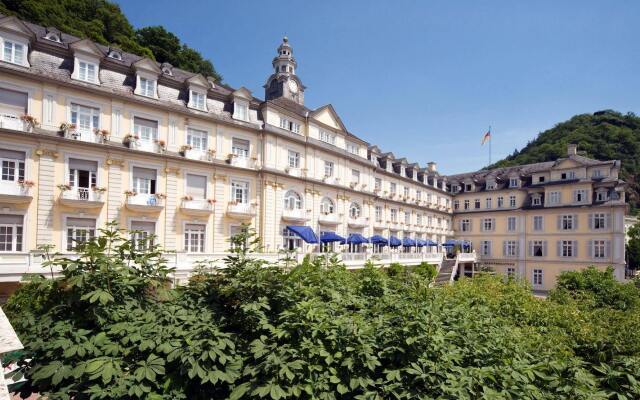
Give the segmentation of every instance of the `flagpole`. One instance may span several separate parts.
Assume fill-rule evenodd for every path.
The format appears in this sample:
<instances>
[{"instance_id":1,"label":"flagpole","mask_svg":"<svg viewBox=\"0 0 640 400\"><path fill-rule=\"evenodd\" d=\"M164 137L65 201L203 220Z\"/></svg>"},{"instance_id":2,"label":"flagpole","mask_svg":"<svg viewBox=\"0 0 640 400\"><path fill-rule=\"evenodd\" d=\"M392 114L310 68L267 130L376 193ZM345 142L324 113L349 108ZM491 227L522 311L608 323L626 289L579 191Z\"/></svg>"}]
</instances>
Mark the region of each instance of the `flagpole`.
<instances>
[{"instance_id":1,"label":"flagpole","mask_svg":"<svg viewBox=\"0 0 640 400\"><path fill-rule=\"evenodd\" d=\"M490 156L492 156L491 152L492 150L491 146L492 146L491 126L489 126L489 161L489 165L491 165L492 157Z\"/></svg>"}]
</instances>

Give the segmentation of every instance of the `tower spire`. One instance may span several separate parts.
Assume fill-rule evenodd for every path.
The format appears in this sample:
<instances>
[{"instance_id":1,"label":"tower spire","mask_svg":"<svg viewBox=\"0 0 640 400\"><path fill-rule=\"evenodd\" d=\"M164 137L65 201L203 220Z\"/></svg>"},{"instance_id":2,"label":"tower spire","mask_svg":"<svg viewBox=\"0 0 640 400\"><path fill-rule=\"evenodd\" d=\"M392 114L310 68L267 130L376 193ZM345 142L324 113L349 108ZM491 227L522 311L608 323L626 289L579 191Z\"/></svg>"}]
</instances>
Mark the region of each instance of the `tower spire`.
<instances>
[{"instance_id":1,"label":"tower spire","mask_svg":"<svg viewBox=\"0 0 640 400\"><path fill-rule=\"evenodd\" d=\"M275 73L279 75L282 74L291 75L295 75L297 64L293 55L293 51L287 36L284 36L282 42L279 46L277 50L277 56L273 58L272 64L275 70Z\"/></svg>"},{"instance_id":2,"label":"tower spire","mask_svg":"<svg viewBox=\"0 0 640 400\"><path fill-rule=\"evenodd\" d=\"M293 50L290 44L287 36L284 36L281 43L277 49L277 55L272 59L273 72L265 85L265 96L266 100L270 100L283 97L294 101L302 105L304 104L304 87L296 74L297 63L293 55Z\"/></svg>"}]
</instances>

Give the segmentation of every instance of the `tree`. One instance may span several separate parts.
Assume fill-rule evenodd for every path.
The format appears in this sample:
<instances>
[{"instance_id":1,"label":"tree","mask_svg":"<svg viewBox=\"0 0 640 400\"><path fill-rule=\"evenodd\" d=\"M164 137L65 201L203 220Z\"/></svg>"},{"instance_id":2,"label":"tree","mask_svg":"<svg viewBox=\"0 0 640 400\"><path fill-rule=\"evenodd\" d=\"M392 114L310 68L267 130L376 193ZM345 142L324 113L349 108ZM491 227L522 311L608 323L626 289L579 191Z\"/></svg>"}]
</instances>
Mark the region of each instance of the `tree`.
<instances>
[{"instance_id":1,"label":"tree","mask_svg":"<svg viewBox=\"0 0 640 400\"><path fill-rule=\"evenodd\" d=\"M628 232L629 240L626 246L626 250L628 266L631 270L636 270L640 268L640 223L637 223L631 227Z\"/></svg>"}]
</instances>

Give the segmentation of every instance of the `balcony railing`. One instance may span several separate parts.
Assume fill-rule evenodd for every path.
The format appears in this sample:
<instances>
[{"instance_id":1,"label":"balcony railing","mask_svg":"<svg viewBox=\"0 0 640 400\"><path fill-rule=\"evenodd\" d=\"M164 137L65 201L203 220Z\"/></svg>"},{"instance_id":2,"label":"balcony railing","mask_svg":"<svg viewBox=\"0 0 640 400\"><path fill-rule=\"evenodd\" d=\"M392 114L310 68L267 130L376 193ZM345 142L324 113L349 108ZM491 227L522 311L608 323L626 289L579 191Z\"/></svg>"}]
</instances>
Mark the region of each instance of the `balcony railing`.
<instances>
[{"instance_id":1,"label":"balcony railing","mask_svg":"<svg viewBox=\"0 0 640 400\"><path fill-rule=\"evenodd\" d=\"M81 208L87 208L98 207L102 205L104 201L103 198L104 196L102 192L93 190L94 189L79 187L72 187L71 189L62 191L61 196L61 203L70 206Z\"/></svg>"},{"instance_id":2,"label":"balcony railing","mask_svg":"<svg viewBox=\"0 0 640 400\"><path fill-rule=\"evenodd\" d=\"M14 130L25 131L26 126L24 122L17 116L9 114L0 114L0 128L9 129Z\"/></svg>"},{"instance_id":3,"label":"balcony railing","mask_svg":"<svg viewBox=\"0 0 640 400\"><path fill-rule=\"evenodd\" d=\"M164 203L163 198L159 196L154 194L136 194L134 195L127 195L126 204L127 208L134 211L145 212L155 212L159 211L164 207Z\"/></svg>"},{"instance_id":4,"label":"balcony railing","mask_svg":"<svg viewBox=\"0 0 640 400\"><path fill-rule=\"evenodd\" d=\"M230 155L229 157L229 161L232 166L234 166L244 168L254 168L255 162L254 164L254 160L248 157L242 157L235 155Z\"/></svg>"},{"instance_id":5,"label":"balcony railing","mask_svg":"<svg viewBox=\"0 0 640 400\"><path fill-rule=\"evenodd\" d=\"M368 220L366 217L351 218L352 217L348 218L348 225L351 227L357 228L361 228L365 227L369 225Z\"/></svg>"},{"instance_id":6,"label":"balcony railing","mask_svg":"<svg viewBox=\"0 0 640 400\"><path fill-rule=\"evenodd\" d=\"M319 223L327 225L336 225L340 223L338 216L334 213L329 214L325 214L321 213L319 217Z\"/></svg>"},{"instance_id":7,"label":"balcony railing","mask_svg":"<svg viewBox=\"0 0 640 400\"><path fill-rule=\"evenodd\" d=\"M184 157L189 159L205 161L212 161L213 159L214 154L211 152L206 150L194 149L189 149L184 151Z\"/></svg>"},{"instance_id":8,"label":"balcony railing","mask_svg":"<svg viewBox=\"0 0 640 400\"><path fill-rule=\"evenodd\" d=\"M230 217L239 218L248 218L252 217L256 215L256 207L254 204L248 203L229 202L227 206L227 213Z\"/></svg>"},{"instance_id":9,"label":"balcony railing","mask_svg":"<svg viewBox=\"0 0 640 400\"><path fill-rule=\"evenodd\" d=\"M158 153L162 153L163 147L158 143L153 141L137 139L138 140L132 140L128 142L131 149L137 150Z\"/></svg>"},{"instance_id":10,"label":"balcony railing","mask_svg":"<svg viewBox=\"0 0 640 400\"><path fill-rule=\"evenodd\" d=\"M64 136L69 139L77 140L86 142L97 143L104 143L104 136L98 134L91 130L84 130L76 129L74 130L68 130L64 132Z\"/></svg>"},{"instance_id":11,"label":"balcony railing","mask_svg":"<svg viewBox=\"0 0 640 400\"><path fill-rule=\"evenodd\" d=\"M181 209L185 214L203 215L210 214L213 210L213 204L209 200L205 199L183 199L181 203Z\"/></svg>"},{"instance_id":12,"label":"balcony railing","mask_svg":"<svg viewBox=\"0 0 640 400\"><path fill-rule=\"evenodd\" d=\"M31 200L30 191L30 186L20 182L12 181L0 181L0 200L4 202L11 203L18 203L27 202Z\"/></svg>"},{"instance_id":13,"label":"balcony railing","mask_svg":"<svg viewBox=\"0 0 640 400\"><path fill-rule=\"evenodd\" d=\"M299 222L303 222L309 220L310 218L306 209L284 209L282 215L282 219L292 221Z\"/></svg>"}]
</instances>

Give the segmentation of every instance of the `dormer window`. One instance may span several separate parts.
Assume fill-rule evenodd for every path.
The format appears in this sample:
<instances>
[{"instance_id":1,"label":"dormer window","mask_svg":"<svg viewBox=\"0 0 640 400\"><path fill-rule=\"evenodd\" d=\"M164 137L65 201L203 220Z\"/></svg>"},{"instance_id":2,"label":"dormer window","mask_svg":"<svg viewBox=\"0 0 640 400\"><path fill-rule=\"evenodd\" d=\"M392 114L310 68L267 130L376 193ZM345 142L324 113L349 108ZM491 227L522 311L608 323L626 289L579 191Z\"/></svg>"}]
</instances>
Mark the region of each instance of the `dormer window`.
<instances>
[{"instance_id":1,"label":"dormer window","mask_svg":"<svg viewBox=\"0 0 640 400\"><path fill-rule=\"evenodd\" d=\"M248 103L241 101L236 100L234 103L234 111L233 118L236 119L244 121L248 121Z\"/></svg>"},{"instance_id":2,"label":"dormer window","mask_svg":"<svg viewBox=\"0 0 640 400\"><path fill-rule=\"evenodd\" d=\"M204 111L206 111L206 94L198 91L192 90L190 90L189 107Z\"/></svg>"},{"instance_id":3,"label":"dormer window","mask_svg":"<svg viewBox=\"0 0 640 400\"><path fill-rule=\"evenodd\" d=\"M352 154L359 155L359 147L356 145L352 143L347 143L346 148L348 152Z\"/></svg>"},{"instance_id":4,"label":"dormer window","mask_svg":"<svg viewBox=\"0 0 640 400\"><path fill-rule=\"evenodd\" d=\"M138 94L143 96L155 98L156 96L156 80L138 76Z\"/></svg>"},{"instance_id":5,"label":"dormer window","mask_svg":"<svg viewBox=\"0 0 640 400\"><path fill-rule=\"evenodd\" d=\"M465 184L465 192L471 192L472 190L472 185L470 184Z\"/></svg>"},{"instance_id":6,"label":"dormer window","mask_svg":"<svg viewBox=\"0 0 640 400\"><path fill-rule=\"evenodd\" d=\"M50 31L52 32L47 32L45 36L43 37L47 40L52 41L58 43L62 43L60 36L57 32Z\"/></svg>"},{"instance_id":7,"label":"dormer window","mask_svg":"<svg viewBox=\"0 0 640 400\"><path fill-rule=\"evenodd\" d=\"M27 63L25 62L26 58L25 56L27 47L25 44L5 39L3 41L3 61L19 65L24 65Z\"/></svg>"},{"instance_id":8,"label":"dormer window","mask_svg":"<svg viewBox=\"0 0 640 400\"><path fill-rule=\"evenodd\" d=\"M80 60L77 60L78 73L77 74L76 79L87 82L92 83L96 83L97 79L97 71L98 69L96 64Z\"/></svg>"},{"instance_id":9,"label":"dormer window","mask_svg":"<svg viewBox=\"0 0 640 400\"><path fill-rule=\"evenodd\" d=\"M519 187L519 179L517 178L513 178L513 177L509 179L509 187L511 188L515 188Z\"/></svg>"},{"instance_id":10,"label":"dormer window","mask_svg":"<svg viewBox=\"0 0 640 400\"><path fill-rule=\"evenodd\" d=\"M171 64L167 63L163 63L161 66L161 70L162 74L169 76L173 76L173 67Z\"/></svg>"},{"instance_id":11,"label":"dormer window","mask_svg":"<svg viewBox=\"0 0 640 400\"><path fill-rule=\"evenodd\" d=\"M108 54L107 56L110 58L117 60L122 61L122 56L121 52L115 49L111 49Z\"/></svg>"},{"instance_id":12,"label":"dormer window","mask_svg":"<svg viewBox=\"0 0 640 400\"><path fill-rule=\"evenodd\" d=\"M300 124L283 117L280 117L280 128L296 133L300 133Z\"/></svg>"},{"instance_id":13,"label":"dormer window","mask_svg":"<svg viewBox=\"0 0 640 400\"><path fill-rule=\"evenodd\" d=\"M486 184L486 189L489 190L494 190L496 187L496 185L494 181L488 181Z\"/></svg>"},{"instance_id":14,"label":"dormer window","mask_svg":"<svg viewBox=\"0 0 640 400\"><path fill-rule=\"evenodd\" d=\"M335 135L323 130L321 130L320 133L320 140L327 143L334 145L335 145L336 139L336 135Z\"/></svg>"},{"instance_id":15,"label":"dormer window","mask_svg":"<svg viewBox=\"0 0 640 400\"><path fill-rule=\"evenodd\" d=\"M564 180L570 180L575 179L575 172L573 171L569 171L567 172L561 173L561 179Z\"/></svg>"}]
</instances>

